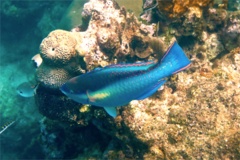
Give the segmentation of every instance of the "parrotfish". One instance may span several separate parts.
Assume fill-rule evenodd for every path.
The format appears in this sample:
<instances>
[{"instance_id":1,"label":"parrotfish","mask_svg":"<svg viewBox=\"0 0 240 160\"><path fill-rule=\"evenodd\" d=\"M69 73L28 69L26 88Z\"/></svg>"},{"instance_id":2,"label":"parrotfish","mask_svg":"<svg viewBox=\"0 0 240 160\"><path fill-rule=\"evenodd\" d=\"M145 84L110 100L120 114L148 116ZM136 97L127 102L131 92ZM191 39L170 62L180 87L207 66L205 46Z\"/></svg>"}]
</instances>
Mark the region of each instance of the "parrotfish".
<instances>
[{"instance_id":1,"label":"parrotfish","mask_svg":"<svg viewBox=\"0 0 240 160\"><path fill-rule=\"evenodd\" d=\"M67 96L71 99L79 103L84 104L89 104L95 106L103 107L109 115L116 118L117 114L116 107L121 106L127 105L130 101L135 100L142 100L150 96L158 90L166 81L168 77L185 69L189 66L191 62L185 54L181 47L175 42L168 48L168 49L162 59L156 62L152 61L138 63L126 64L122 64L110 65L103 68L97 68L92 71L70 79L60 87L60 90Z\"/></svg>"},{"instance_id":2,"label":"parrotfish","mask_svg":"<svg viewBox=\"0 0 240 160\"><path fill-rule=\"evenodd\" d=\"M16 88L18 94L23 97L30 97L34 96L35 92L36 89L38 85L31 84L30 82L24 82L20 84L17 88L17 90Z\"/></svg>"}]
</instances>

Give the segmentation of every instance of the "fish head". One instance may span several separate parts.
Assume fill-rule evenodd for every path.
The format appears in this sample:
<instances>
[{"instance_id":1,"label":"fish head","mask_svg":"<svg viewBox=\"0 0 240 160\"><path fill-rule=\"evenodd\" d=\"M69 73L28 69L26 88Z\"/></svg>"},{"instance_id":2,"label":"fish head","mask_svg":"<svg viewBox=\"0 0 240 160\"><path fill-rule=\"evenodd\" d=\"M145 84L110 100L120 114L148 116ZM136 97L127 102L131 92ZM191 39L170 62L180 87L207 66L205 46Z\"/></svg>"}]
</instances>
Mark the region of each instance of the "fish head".
<instances>
[{"instance_id":1,"label":"fish head","mask_svg":"<svg viewBox=\"0 0 240 160\"><path fill-rule=\"evenodd\" d=\"M29 82L24 82L22 83L18 86L16 90L19 95L23 97L33 97L35 93L35 90L37 86L38 85L34 85Z\"/></svg>"},{"instance_id":2,"label":"fish head","mask_svg":"<svg viewBox=\"0 0 240 160\"><path fill-rule=\"evenodd\" d=\"M65 83L60 87L61 92L71 99L79 103L84 104L88 104L89 102L86 92L86 91L78 87L74 87L74 85L69 81Z\"/></svg>"}]
</instances>

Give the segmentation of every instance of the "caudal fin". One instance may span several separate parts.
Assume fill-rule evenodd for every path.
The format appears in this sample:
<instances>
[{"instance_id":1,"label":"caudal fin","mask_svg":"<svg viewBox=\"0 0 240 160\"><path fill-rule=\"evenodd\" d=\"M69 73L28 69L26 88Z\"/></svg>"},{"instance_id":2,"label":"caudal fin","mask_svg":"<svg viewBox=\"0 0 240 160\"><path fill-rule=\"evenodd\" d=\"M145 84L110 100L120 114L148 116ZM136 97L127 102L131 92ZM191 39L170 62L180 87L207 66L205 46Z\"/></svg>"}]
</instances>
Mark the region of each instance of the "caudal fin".
<instances>
[{"instance_id":1,"label":"caudal fin","mask_svg":"<svg viewBox=\"0 0 240 160\"><path fill-rule=\"evenodd\" d=\"M171 75L181 71L187 68L190 64L191 63L187 56L185 54L181 47L176 43L178 42L174 42L169 48L166 53L162 59L159 63L159 67L164 68L164 71L166 75Z\"/></svg>"}]
</instances>

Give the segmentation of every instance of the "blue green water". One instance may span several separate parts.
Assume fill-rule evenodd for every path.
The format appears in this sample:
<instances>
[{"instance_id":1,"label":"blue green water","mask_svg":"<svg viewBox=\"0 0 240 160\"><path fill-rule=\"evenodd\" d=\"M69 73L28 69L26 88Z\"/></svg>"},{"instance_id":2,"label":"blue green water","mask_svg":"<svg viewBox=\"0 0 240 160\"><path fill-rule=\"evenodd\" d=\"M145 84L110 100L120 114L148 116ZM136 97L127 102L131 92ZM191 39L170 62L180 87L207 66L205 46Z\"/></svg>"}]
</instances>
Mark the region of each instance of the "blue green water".
<instances>
[{"instance_id":1,"label":"blue green water","mask_svg":"<svg viewBox=\"0 0 240 160\"><path fill-rule=\"evenodd\" d=\"M1 0L0 3L0 124L1 130L5 129L0 135L0 160L31 159L73 159L78 157L78 159L88 159L88 153L91 153L91 157L95 157L95 159L101 159L113 144L116 149L119 145L113 141L110 136L102 134L93 124L83 128L79 128L75 126L69 126L62 122L49 120L39 113L38 108L35 103L34 97L25 98L18 95L16 89L19 84L34 79L34 75L35 69L32 64L31 59L35 54L39 53L39 45L43 39L53 30L59 28L64 29L68 29L73 26L64 25L66 11L73 0L60 0L56 1L48 0L39 0L35 1L31 0ZM95 125L103 125L98 121L94 121ZM235 3L228 3L235 5L238 0L234 0ZM236 7L229 7L236 11ZM10 123L11 125L7 127Z\"/></svg>"},{"instance_id":2,"label":"blue green water","mask_svg":"<svg viewBox=\"0 0 240 160\"><path fill-rule=\"evenodd\" d=\"M19 84L33 80L35 71L34 65L30 59L39 52L39 46L43 38L47 36L51 31L58 28L65 29L69 29L69 24L64 25L61 21L66 21L66 12L72 0L49 1L39 0L40 1L24 0L0 0L0 8L0 81L0 131L4 131L0 135L0 160L30 159L67 159L79 157L87 157L86 153L90 152L97 157L102 150L101 146L106 144L103 139L109 140L109 136L103 137L98 135L99 131L92 126L82 129L75 127L66 128L66 125L54 121L48 120L41 115L35 103L34 97L24 98L17 94L16 89ZM91 134L90 139L83 140L81 137L85 137ZM89 144L96 145L93 149ZM82 6L83 1L80 1L80 5ZM71 134L69 136L69 130Z\"/></svg>"},{"instance_id":3,"label":"blue green water","mask_svg":"<svg viewBox=\"0 0 240 160\"><path fill-rule=\"evenodd\" d=\"M65 10L71 2L70 0L58 1L26 1L18 0L20 1L1 0L0 3L0 49L0 124L1 128L14 121L16 121L0 135L0 160L21 159L44 159L46 155L40 142L41 130L40 130L42 115L40 115L34 101L33 97L29 98L25 98L18 95L15 88L21 83L33 78L35 70L31 61L32 56L39 52L39 45L41 41L50 31L55 29L55 26L51 25L61 20Z\"/></svg>"}]
</instances>

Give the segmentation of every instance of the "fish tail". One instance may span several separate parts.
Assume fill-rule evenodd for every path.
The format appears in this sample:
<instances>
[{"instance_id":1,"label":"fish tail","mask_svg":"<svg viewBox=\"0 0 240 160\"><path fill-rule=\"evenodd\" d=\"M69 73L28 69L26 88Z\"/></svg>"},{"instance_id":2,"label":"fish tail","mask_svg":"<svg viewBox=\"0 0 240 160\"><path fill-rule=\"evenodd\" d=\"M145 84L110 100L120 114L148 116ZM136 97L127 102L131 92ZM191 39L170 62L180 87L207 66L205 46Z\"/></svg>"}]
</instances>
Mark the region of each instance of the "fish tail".
<instances>
[{"instance_id":1,"label":"fish tail","mask_svg":"<svg viewBox=\"0 0 240 160\"><path fill-rule=\"evenodd\" d=\"M187 68L191 63L190 61L182 49L177 43L178 42L174 42L169 48L162 59L158 63L158 65L162 71L163 69L166 75L164 76L169 76L173 74L177 73Z\"/></svg>"}]
</instances>

